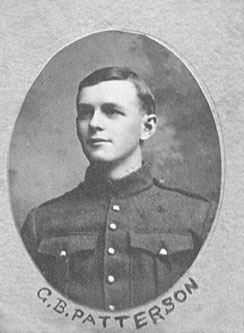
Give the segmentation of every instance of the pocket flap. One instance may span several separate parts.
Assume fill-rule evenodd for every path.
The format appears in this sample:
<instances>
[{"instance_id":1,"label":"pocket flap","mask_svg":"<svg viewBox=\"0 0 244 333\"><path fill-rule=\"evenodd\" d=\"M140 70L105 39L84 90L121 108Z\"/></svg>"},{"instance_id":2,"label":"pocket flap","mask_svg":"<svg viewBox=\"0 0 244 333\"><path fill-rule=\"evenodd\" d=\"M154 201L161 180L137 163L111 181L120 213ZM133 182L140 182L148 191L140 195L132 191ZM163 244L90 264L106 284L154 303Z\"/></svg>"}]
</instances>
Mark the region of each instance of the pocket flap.
<instances>
[{"instance_id":1,"label":"pocket flap","mask_svg":"<svg viewBox=\"0 0 244 333\"><path fill-rule=\"evenodd\" d=\"M60 236L56 236L45 239L42 240L38 248L38 252L43 254L47 254L55 256L66 256L79 251L88 250L93 250L96 246L98 234L96 233L85 233L83 234L76 235Z\"/></svg>"},{"instance_id":2,"label":"pocket flap","mask_svg":"<svg viewBox=\"0 0 244 333\"><path fill-rule=\"evenodd\" d=\"M183 235L184 234L166 233L131 233L130 235L131 247L138 248L149 251L155 254L162 255L167 255L178 252L185 251L193 249L193 242L191 234L187 234Z\"/></svg>"}]
</instances>

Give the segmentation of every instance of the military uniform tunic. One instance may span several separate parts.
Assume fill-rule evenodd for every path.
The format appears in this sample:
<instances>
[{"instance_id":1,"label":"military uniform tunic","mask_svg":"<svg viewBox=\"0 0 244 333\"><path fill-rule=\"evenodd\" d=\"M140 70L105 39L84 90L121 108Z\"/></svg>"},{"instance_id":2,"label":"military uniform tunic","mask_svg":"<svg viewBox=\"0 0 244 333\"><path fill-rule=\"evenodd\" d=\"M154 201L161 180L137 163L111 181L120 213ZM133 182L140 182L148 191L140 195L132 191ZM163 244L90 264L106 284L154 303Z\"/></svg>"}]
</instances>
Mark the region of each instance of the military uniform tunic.
<instances>
[{"instance_id":1,"label":"military uniform tunic","mask_svg":"<svg viewBox=\"0 0 244 333\"><path fill-rule=\"evenodd\" d=\"M215 212L215 205L206 199L197 195L193 195L164 186L152 178L145 163L142 168L122 179L114 181L105 181L91 166L87 169L85 180L74 189L55 199L49 201L34 209L29 213L21 231L23 240L33 259L48 282L57 290L73 301L83 305L104 310L121 310L144 304L167 291L192 263L209 231Z\"/></svg>"}]
</instances>

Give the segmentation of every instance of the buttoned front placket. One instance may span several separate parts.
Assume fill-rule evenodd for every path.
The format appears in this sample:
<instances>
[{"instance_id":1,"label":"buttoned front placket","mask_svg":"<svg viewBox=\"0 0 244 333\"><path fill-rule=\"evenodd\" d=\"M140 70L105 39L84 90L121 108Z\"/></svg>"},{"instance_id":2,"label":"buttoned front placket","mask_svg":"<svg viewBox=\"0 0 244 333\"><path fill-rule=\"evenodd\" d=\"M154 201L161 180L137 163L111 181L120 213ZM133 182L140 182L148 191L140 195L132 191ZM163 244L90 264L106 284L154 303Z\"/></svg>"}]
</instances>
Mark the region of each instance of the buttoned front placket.
<instances>
[{"instance_id":1,"label":"buttoned front placket","mask_svg":"<svg viewBox=\"0 0 244 333\"><path fill-rule=\"evenodd\" d=\"M104 211L102 222L104 228L98 238L99 245L97 248L97 261L95 265L96 276L98 276L101 283L104 309L111 311L121 310L130 307L134 298L132 291L133 286L131 274L132 270L130 237L130 233L141 218L134 211L132 202L137 194L153 186L153 180L145 163L144 162L142 168L121 179L115 180L107 180L101 172L93 166L89 166L86 172L84 185L86 193L94 200L100 199L105 202ZM100 294L100 288L97 294L94 290L94 295Z\"/></svg>"},{"instance_id":2,"label":"buttoned front placket","mask_svg":"<svg viewBox=\"0 0 244 333\"><path fill-rule=\"evenodd\" d=\"M128 236L126 231L120 226L123 226L125 222L123 219L124 211L126 208L124 202L115 197L111 197L107 215L105 237L104 260L104 285L105 305L106 309L113 311L127 306L130 302L130 279L129 275L130 271L129 267L130 263L128 252Z\"/></svg>"}]
</instances>

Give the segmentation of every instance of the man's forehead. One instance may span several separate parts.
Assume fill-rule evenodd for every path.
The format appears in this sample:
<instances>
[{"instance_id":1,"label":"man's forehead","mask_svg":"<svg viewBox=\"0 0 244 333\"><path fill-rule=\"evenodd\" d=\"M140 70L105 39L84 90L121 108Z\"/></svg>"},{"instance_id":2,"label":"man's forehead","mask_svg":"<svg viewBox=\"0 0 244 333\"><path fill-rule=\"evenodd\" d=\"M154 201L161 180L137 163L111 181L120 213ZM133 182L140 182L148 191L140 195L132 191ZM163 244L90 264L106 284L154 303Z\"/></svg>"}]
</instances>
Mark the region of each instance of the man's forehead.
<instances>
[{"instance_id":1,"label":"man's forehead","mask_svg":"<svg viewBox=\"0 0 244 333\"><path fill-rule=\"evenodd\" d=\"M79 103L84 103L101 102L99 101L106 102L110 102L112 103L121 102L125 100L132 102L138 101L137 92L135 87L133 83L127 80L111 80L109 81L103 81L95 85L86 87L83 88L79 95L79 100L78 98Z\"/></svg>"}]
</instances>

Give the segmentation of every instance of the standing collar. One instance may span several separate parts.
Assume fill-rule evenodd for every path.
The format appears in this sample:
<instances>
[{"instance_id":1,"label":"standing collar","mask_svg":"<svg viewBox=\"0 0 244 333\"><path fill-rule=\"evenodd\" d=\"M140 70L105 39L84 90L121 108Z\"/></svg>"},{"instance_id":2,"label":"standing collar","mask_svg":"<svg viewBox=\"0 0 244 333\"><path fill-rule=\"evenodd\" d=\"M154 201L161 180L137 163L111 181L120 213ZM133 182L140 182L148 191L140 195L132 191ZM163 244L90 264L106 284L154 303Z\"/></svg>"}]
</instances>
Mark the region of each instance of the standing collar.
<instances>
[{"instance_id":1,"label":"standing collar","mask_svg":"<svg viewBox=\"0 0 244 333\"><path fill-rule=\"evenodd\" d=\"M149 166L145 163L143 163L142 167L136 171L131 173L125 177L115 180L108 180L103 178L96 169L91 166L88 167L86 171L84 184L87 192L92 196L104 196L126 197L140 192L150 187L153 183L153 179L150 173Z\"/></svg>"}]
</instances>

